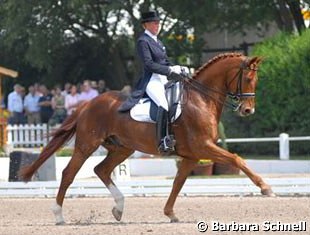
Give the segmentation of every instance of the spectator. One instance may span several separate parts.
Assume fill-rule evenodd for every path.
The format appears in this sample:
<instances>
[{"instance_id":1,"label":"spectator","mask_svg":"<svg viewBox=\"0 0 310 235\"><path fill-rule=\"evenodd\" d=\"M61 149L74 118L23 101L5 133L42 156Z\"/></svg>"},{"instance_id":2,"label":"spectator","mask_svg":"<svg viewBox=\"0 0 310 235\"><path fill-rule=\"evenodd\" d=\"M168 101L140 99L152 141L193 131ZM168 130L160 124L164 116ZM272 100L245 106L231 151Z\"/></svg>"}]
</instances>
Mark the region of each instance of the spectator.
<instances>
[{"instance_id":1,"label":"spectator","mask_svg":"<svg viewBox=\"0 0 310 235\"><path fill-rule=\"evenodd\" d=\"M36 95L40 96L41 98L42 94L40 90L40 86L39 83L34 83L34 87Z\"/></svg>"},{"instance_id":2,"label":"spectator","mask_svg":"<svg viewBox=\"0 0 310 235\"><path fill-rule=\"evenodd\" d=\"M44 123L48 123L49 120L53 114L53 111L51 103L52 97L52 96L49 92L49 91L45 85L41 85L40 87L40 91L42 94L42 95L39 100L40 112L41 122Z\"/></svg>"},{"instance_id":3,"label":"spectator","mask_svg":"<svg viewBox=\"0 0 310 235\"><path fill-rule=\"evenodd\" d=\"M37 94L34 86L29 86L28 90L28 94L25 96L24 103L25 112L27 119L28 124L38 124L41 122L40 113L40 109L39 102L40 96Z\"/></svg>"},{"instance_id":4,"label":"spectator","mask_svg":"<svg viewBox=\"0 0 310 235\"><path fill-rule=\"evenodd\" d=\"M105 92L111 90L107 87L106 86L105 80L99 80L98 85L98 90L99 94L101 94Z\"/></svg>"},{"instance_id":5,"label":"spectator","mask_svg":"<svg viewBox=\"0 0 310 235\"><path fill-rule=\"evenodd\" d=\"M52 107L54 111L52 116L48 123L51 125L55 125L63 122L66 117L65 101L65 97L61 94L62 92L61 88L60 86L56 86L54 90L55 90L55 94L52 99L51 101Z\"/></svg>"},{"instance_id":6,"label":"spectator","mask_svg":"<svg viewBox=\"0 0 310 235\"><path fill-rule=\"evenodd\" d=\"M122 89L121 91L123 95L124 94L126 96L130 96L132 89L130 85L125 85Z\"/></svg>"},{"instance_id":7,"label":"spectator","mask_svg":"<svg viewBox=\"0 0 310 235\"><path fill-rule=\"evenodd\" d=\"M82 91L80 95L79 96L79 102L89 101L90 100L96 97L97 95L98 97L98 91L92 88L91 87L90 81L89 80L85 80L82 87Z\"/></svg>"},{"instance_id":8,"label":"spectator","mask_svg":"<svg viewBox=\"0 0 310 235\"><path fill-rule=\"evenodd\" d=\"M98 81L98 92L101 94L105 92L110 90L106 85L106 84L105 80L102 79Z\"/></svg>"},{"instance_id":9,"label":"spectator","mask_svg":"<svg viewBox=\"0 0 310 235\"><path fill-rule=\"evenodd\" d=\"M22 90L22 88L19 84L15 84L14 87L14 91L11 92L8 96L8 109L10 112L10 116L8 122L10 124L22 124L24 123L23 106L23 102L21 94Z\"/></svg>"},{"instance_id":10,"label":"spectator","mask_svg":"<svg viewBox=\"0 0 310 235\"><path fill-rule=\"evenodd\" d=\"M26 91L25 87L21 86L21 90L20 95L21 95L23 102L26 95Z\"/></svg>"},{"instance_id":11,"label":"spectator","mask_svg":"<svg viewBox=\"0 0 310 235\"><path fill-rule=\"evenodd\" d=\"M98 86L97 81L91 81L91 88L98 91Z\"/></svg>"},{"instance_id":12,"label":"spectator","mask_svg":"<svg viewBox=\"0 0 310 235\"><path fill-rule=\"evenodd\" d=\"M65 98L65 107L67 111L67 114L68 116L72 114L76 109L78 105L79 101L79 94L77 92L77 86L73 85L71 87L70 94L68 94Z\"/></svg>"},{"instance_id":13,"label":"spectator","mask_svg":"<svg viewBox=\"0 0 310 235\"><path fill-rule=\"evenodd\" d=\"M71 86L72 86L71 83L67 82L66 84L65 82L64 89L61 94L65 97L69 94L70 94Z\"/></svg>"}]
</instances>

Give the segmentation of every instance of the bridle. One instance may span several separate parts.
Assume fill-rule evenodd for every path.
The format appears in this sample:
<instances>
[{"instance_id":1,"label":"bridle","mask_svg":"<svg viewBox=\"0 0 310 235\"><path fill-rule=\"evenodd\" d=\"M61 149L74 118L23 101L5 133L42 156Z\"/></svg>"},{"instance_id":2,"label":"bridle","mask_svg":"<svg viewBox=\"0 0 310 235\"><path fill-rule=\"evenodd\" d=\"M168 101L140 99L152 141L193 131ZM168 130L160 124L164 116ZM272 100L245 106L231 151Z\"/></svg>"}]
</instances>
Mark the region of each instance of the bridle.
<instances>
[{"instance_id":1,"label":"bridle","mask_svg":"<svg viewBox=\"0 0 310 235\"><path fill-rule=\"evenodd\" d=\"M242 104L242 99L252 98L255 97L255 93L243 93L242 90L242 85L244 78L243 74L244 70L250 70L257 71L257 68L254 66L249 66L248 64L248 60L246 59L247 60L243 60L238 71L234 77L231 80L228 85L226 84L227 89L234 80L237 79L237 84L236 91L234 92L228 91L230 92L224 92L220 90L213 88L207 87L202 84L187 74L185 77L184 81L192 87L200 92L204 95L209 97L226 106L230 108L234 111L238 110ZM228 96L230 99L230 101L227 100L223 101L222 99L215 97L210 94L210 91L217 93L226 98Z\"/></svg>"}]
</instances>

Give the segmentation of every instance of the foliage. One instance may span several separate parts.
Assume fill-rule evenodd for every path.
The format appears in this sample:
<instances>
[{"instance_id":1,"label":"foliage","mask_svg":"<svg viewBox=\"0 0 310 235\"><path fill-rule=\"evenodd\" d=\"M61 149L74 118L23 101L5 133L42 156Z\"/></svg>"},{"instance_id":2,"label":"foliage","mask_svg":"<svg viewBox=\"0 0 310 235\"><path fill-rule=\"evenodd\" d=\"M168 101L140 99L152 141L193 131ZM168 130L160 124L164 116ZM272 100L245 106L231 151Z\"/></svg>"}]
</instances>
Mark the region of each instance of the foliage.
<instances>
[{"instance_id":1,"label":"foliage","mask_svg":"<svg viewBox=\"0 0 310 235\"><path fill-rule=\"evenodd\" d=\"M258 90L261 101L257 103L258 115L265 118L260 120L257 124L259 129L263 132L268 132L276 130L283 132L294 132L300 135L309 133L310 129L310 110L306 108L310 102L310 46L309 42L310 38L310 30L306 30L300 37L292 35L281 34L272 40L267 41L262 45L258 45L255 49L253 53L258 55L262 55L267 57L265 61L261 67L260 74L263 83Z\"/></svg>"},{"instance_id":2,"label":"foliage","mask_svg":"<svg viewBox=\"0 0 310 235\"><path fill-rule=\"evenodd\" d=\"M224 116L224 121L226 128L227 137L245 137L254 136L259 137L272 136L276 136L280 133L285 132L293 136L298 136L309 135L310 129L310 110L307 108L310 102L310 46L309 42L310 38L310 30L306 30L299 36L282 33L273 38L262 43L256 46L253 51L253 55L259 55L266 58L260 67L259 74L259 81L257 89L256 107L256 111L254 115L248 118L243 118L232 116L227 112ZM255 148L255 153L266 153L272 149L277 149L276 144L267 143L256 148L257 144L251 148ZM293 150L298 153L309 154L310 149L308 144L299 142L300 148Z\"/></svg>"},{"instance_id":3,"label":"foliage","mask_svg":"<svg viewBox=\"0 0 310 235\"><path fill-rule=\"evenodd\" d=\"M258 33L261 28L268 27L269 23L275 19L282 18L277 16L285 13L279 12L279 3L284 0L269 1L249 0L219 0L197 1L185 0L181 1L173 0L169 1L157 0L133 1L102 1L80 0L65 1L13 0L2 0L0 6L0 54L2 61L2 65L19 71L20 76L18 81L24 85L28 85L35 82L44 82L51 86L57 83L74 82L90 79L98 80L104 78L108 86L116 90L127 84L133 84L138 77L139 67L137 63L135 49L135 41L142 30L138 12L152 8L158 10L162 17L165 27L160 36L166 44L173 61L177 63L188 64L189 60L193 67L199 67L202 49L205 45L204 32L208 31L225 29L235 32L242 32L249 28L256 28ZM10 80L4 85L11 88L13 83L18 80ZM187 40L188 35L193 35L194 41ZM281 22L277 20L279 28L284 28ZM180 41L179 36L184 37Z\"/></svg>"},{"instance_id":4,"label":"foliage","mask_svg":"<svg viewBox=\"0 0 310 235\"><path fill-rule=\"evenodd\" d=\"M60 149L56 152L56 156L63 157L67 157L67 156L71 157L73 154L73 148L62 148Z\"/></svg>"}]
</instances>

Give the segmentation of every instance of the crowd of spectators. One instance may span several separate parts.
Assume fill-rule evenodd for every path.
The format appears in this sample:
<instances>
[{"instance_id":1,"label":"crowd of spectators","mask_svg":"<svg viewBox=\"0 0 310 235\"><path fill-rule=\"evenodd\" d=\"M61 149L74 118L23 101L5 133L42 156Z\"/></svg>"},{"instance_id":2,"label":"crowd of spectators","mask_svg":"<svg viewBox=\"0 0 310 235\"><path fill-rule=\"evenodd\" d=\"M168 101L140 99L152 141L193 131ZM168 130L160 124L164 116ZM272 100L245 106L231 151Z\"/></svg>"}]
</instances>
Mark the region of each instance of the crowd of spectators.
<instances>
[{"instance_id":1,"label":"crowd of spectators","mask_svg":"<svg viewBox=\"0 0 310 235\"><path fill-rule=\"evenodd\" d=\"M8 121L9 124L36 124L45 123L51 125L55 125L62 122L67 116L72 114L76 110L77 106L83 102L88 101L109 90L106 86L104 80L96 81L85 80L82 85L77 85L66 83L63 88L58 85L50 90L43 84L34 84L28 87L28 92L26 92L25 88L18 84L14 84L14 90L8 95L7 102L7 108L10 113Z\"/></svg>"}]
</instances>

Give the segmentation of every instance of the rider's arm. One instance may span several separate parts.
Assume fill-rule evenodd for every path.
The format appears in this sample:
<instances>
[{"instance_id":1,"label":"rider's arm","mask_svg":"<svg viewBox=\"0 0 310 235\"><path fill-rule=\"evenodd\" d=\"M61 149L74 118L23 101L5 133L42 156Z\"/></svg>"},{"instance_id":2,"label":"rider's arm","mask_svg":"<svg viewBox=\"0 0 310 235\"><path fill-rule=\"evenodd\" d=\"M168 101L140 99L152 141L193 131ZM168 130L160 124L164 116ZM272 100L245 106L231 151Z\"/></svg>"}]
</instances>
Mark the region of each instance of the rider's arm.
<instances>
[{"instance_id":1,"label":"rider's arm","mask_svg":"<svg viewBox=\"0 0 310 235\"><path fill-rule=\"evenodd\" d=\"M138 52L141 59L144 64L145 68L153 73L161 74L164 75L168 76L170 73L170 67L167 65L165 65L155 62L152 57L148 42L144 40L139 40L137 46Z\"/></svg>"}]
</instances>

